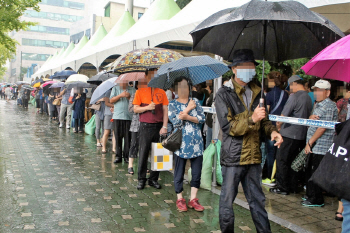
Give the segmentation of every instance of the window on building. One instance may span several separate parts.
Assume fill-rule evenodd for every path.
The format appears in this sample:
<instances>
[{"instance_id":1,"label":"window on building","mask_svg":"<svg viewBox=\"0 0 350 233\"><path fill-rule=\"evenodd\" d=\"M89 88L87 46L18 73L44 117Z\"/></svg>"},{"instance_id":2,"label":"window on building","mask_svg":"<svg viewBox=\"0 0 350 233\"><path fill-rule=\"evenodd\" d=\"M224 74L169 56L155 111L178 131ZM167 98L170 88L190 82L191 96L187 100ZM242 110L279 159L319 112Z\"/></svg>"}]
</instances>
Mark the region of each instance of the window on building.
<instances>
[{"instance_id":1,"label":"window on building","mask_svg":"<svg viewBox=\"0 0 350 233\"><path fill-rule=\"evenodd\" d=\"M140 19L143 15L144 13L139 12L138 15L138 19Z\"/></svg>"},{"instance_id":2,"label":"window on building","mask_svg":"<svg viewBox=\"0 0 350 233\"><path fill-rule=\"evenodd\" d=\"M83 3L69 1L61 0L41 0L41 3L38 4L41 4L50 5L62 7L70 8L74 9L83 10L85 6L85 4Z\"/></svg>"},{"instance_id":3,"label":"window on building","mask_svg":"<svg viewBox=\"0 0 350 233\"><path fill-rule=\"evenodd\" d=\"M105 7L105 15L103 16L107 17L110 17L111 6L110 3Z\"/></svg>"},{"instance_id":4,"label":"window on building","mask_svg":"<svg viewBox=\"0 0 350 233\"><path fill-rule=\"evenodd\" d=\"M25 16L27 17L38 18L50 19L51 20L61 21L75 22L80 20L84 18L85 17L79 16L70 15L53 13L45 12L37 12L33 10L28 10L25 12Z\"/></svg>"},{"instance_id":5,"label":"window on building","mask_svg":"<svg viewBox=\"0 0 350 233\"><path fill-rule=\"evenodd\" d=\"M46 26L37 25L35 26L31 26L29 27L29 31L40 32L45 33L56 34L69 35L69 29L67 28L52 27Z\"/></svg>"},{"instance_id":6,"label":"window on building","mask_svg":"<svg viewBox=\"0 0 350 233\"><path fill-rule=\"evenodd\" d=\"M46 40L42 40L32 39L22 38L22 45L30 46L45 47L52 47L57 48L68 47L69 43L67 42L54 41Z\"/></svg>"},{"instance_id":7,"label":"window on building","mask_svg":"<svg viewBox=\"0 0 350 233\"><path fill-rule=\"evenodd\" d=\"M22 60L26 60L41 61L46 61L50 55L48 54L44 54L28 53L22 53Z\"/></svg>"}]
</instances>

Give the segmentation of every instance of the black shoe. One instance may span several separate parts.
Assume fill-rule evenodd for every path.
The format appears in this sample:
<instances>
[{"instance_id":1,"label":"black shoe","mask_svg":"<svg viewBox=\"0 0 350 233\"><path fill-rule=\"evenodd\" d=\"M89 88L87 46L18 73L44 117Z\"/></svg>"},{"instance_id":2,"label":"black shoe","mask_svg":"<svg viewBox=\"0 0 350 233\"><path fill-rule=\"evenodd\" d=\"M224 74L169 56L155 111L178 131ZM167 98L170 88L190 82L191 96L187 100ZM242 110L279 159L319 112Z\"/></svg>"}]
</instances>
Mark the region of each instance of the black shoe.
<instances>
[{"instance_id":1,"label":"black shoe","mask_svg":"<svg viewBox=\"0 0 350 233\"><path fill-rule=\"evenodd\" d=\"M129 163L129 158L127 157L125 157L124 160L125 163Z\"/></svg>"},{"instance_id":2,"label":"black shoe","mask_svg":"<svg viewBox=\"0 0 350 233\"><path fill-rule=\"evenodd\" d=\"M307 201L302 201L301 204L306 207L323 207L324 205L324 203L317 204L315 203L311 203L310 201L306 200Z\"/></svg>"},{"instance_id":3,"label":"black shoe","mask_svg":"<svg viewBox=\"0 0 350 233\"><path fill-rule=\"evenodd\" d=\"M335 220L339 221L343 221L343 217L339 217L337 216L338 214L341 215L343 214L339 212L336 212L335 216Z\"/></svg>"},{"instance_id":4,"label":"black shoe","mask_svg":"<svg viewBox=\"0 0 350 233\"><path fill-rule=\"evenodd\" d=\"M302 198L303 201L306 201L308 198L307 194L306 196L305 194Z\"/></svg>"},{"instance_id":5,"label":"black shoe","mask_svg":"<svg viewBox=\"0 0 350 233\"><path fill-rule=\"evenodd\" d=\"M122 157L116 157L115 161L113 162L116 163L121 163L122 161Z\"/></svg>"},{"instance_id":6,"label":"black shoe","mask_svg":"<svg viewBox=\"0 0 350 233\"><path fill-rule=\"evenodd\" d=\"M137 189L140 190L144 189L146 181L145 183L145 180L139 180L138 182Z\"/></svg>"},{"instance_id":7,"label":"black shoe","mask_svg":"<svg viewBox=\"0 0 350 233\"><path fill-rule=\"evenodd\" d=\"M128 169L128 173L132 175L134 175L134 172L133 167L129 167Z\"/></svg>"},{"instance_id":8,"label":"black shoe","mask_svg":"<svg viewBox=\"0 0 350 233\"><path fill-rule=\"evenodd\" d=\"M148 183L149 185L157 189L161 189L161 185L156 181L149 180Z\"/></svg>"},{"instance_id":9,"label":"black shoe","mask_svg":"<svg viewBox=\"0 0 350 233\"><path fill-rule=\"evenodd\" d=\"M270 188L269 192L270 191L272 193L284 195L288 195L290 194L286 191L284 191L278 188Z\"/></svg>"}]
</instances>

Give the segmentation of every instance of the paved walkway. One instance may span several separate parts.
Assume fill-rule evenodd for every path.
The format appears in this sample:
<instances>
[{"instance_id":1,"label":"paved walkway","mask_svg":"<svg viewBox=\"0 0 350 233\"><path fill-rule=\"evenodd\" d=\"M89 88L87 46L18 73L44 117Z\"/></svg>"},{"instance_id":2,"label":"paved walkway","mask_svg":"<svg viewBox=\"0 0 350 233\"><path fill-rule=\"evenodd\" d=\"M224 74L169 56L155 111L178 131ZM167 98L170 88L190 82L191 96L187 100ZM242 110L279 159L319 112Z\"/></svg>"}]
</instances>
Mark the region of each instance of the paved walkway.
<instances>
[{"instance_id":1,"label":"paved walkway","mask_svg":"<svg viewBox=\"0 0 350 233\"><path fill-rule=\"evenodd\" d=\"M35 114L35 110L31 105L27 111L17 107L12 100L10 104L0 99L0 232L93 232L219 232L218 215L219 196L211 191L199 190L199 198L201 203L206 209L202 214L191 210L186 213L179 213L175 206L176 196L174 191L172 174L168 172L161 172L161 179L162 189L157 190L148 186L142 191L136 190L137 176L127 175L127 164L114 165L111 153L102 156L100 148L96 148L94 136L75 134L68 130L58 128L56 122L51 122L46 116ZM248 210L235 204L236 221L235 232L256 232ZM292 232L292 231L271 221L272 232ZM189 197L189 186L185 185L184 197Z\"/></svg>"}]
</instances>

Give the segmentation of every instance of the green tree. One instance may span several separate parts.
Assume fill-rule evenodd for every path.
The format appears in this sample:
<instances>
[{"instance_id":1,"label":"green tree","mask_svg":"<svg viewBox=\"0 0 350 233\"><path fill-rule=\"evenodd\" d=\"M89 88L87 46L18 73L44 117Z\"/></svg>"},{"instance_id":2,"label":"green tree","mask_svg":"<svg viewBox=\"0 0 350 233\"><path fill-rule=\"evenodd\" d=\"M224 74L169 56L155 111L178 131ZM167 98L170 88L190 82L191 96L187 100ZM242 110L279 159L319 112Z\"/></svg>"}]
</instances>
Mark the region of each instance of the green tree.
<instances>
[{"instance_id":1,"label":"green tree","mask_svg":"<svg viewBox=\"0 0 350 233\"><path fill-rule=\"evenodd\" d=\"M176 2L180 9L183 9L187 4L191 2L191 0L177 0Z\"/></svg>"},{"instance_id":2,"label":"green tree","mask_svg":"<svg viewBox=\"0 0 350 233\"><path fill-rule=\"evenodd\" d=\"M22 20L21 17L28 8L32 8L37 11L40 11L38 4L42 0L1 0L0 3L0 44L4 46L8 50L14 54L16 50L16 44L18 43L7 34L12 31L27 30L29 26L35 25L35 23Z\"/></svg>"},{"instance_id":3,"label":"green tree","mask_svg":"<svg viewBox=\"0 0 350 233\"><path fill-rule=\"evenodd\" d=\"M0 0L0 78L2 78L6 71L5 65L7 60L12 58L14 53L16 52L17 41L9 36L9 32L14 31L27 30L31 26L36 25L36 23L25 21L21 19L23 15L27 8L31 8L36 11L40 11L38 4L42 0Z\"/></svg>"}]
</instances>

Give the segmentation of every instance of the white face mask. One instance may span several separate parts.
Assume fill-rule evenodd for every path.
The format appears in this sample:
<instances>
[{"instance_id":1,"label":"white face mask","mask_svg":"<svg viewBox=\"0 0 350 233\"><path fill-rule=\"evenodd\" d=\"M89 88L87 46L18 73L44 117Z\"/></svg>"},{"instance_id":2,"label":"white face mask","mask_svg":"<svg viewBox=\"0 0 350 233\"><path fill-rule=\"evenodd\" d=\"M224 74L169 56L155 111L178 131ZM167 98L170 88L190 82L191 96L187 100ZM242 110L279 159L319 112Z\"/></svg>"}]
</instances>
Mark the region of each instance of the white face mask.
<instances>
[{"instance_id":1,"label":"white face mask","mask_svg":"<svg viewBox=\"0 0 350 233\"><path fill-rule=\"evenodd\" d=\"M256 73L255 69L237 69L237 78L238 78L242 81L246 83L248 83L253 80L253 79L256 74Z\"/></svg>"}]
</instances>

